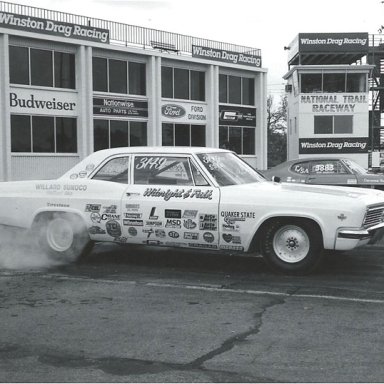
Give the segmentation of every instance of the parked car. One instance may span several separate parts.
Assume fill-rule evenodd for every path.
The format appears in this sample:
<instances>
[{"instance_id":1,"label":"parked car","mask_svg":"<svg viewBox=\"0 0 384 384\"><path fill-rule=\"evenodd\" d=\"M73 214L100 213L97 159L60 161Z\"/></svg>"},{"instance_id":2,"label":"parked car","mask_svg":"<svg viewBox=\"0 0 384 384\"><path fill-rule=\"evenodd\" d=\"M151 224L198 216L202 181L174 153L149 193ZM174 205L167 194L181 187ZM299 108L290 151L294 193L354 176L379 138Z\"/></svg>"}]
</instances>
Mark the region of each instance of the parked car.
<instances>
[{"instance_id":1,"label":"parked car","mask_svg":"<svg viewBox=\"0 0 384 384\"><path fill-rule=\"evenodd\" d=\"M268 170L260 172L268 179L272 180L272 176L279 177L282 182L312 184L365 187L374 188L384 190L384 174L378 173L371 173L355 162L347 158L331 157L314 157L310 158L290 160L282 163Z\"/></svg>"},{"instance_id":2,"label":"parked car","mask_svg":"<svg viewBox=\"0 0 384 384\"><path fill-rule=\"evenodd\" d=\"M134 147L103 150L93 153L56 180L0 182L0 224L30 230L42 249L52 257L73 261L90 250L93 242L107 242L189 248L199 250L235 253L261 253L269 265L282 272L302 273L312 270L318 263L324 250L349 250L366 243L384 224L384 192L369 189L297 185L269 182L230 150L208 148L166 147Z\"/></svg>"}]
</instances>

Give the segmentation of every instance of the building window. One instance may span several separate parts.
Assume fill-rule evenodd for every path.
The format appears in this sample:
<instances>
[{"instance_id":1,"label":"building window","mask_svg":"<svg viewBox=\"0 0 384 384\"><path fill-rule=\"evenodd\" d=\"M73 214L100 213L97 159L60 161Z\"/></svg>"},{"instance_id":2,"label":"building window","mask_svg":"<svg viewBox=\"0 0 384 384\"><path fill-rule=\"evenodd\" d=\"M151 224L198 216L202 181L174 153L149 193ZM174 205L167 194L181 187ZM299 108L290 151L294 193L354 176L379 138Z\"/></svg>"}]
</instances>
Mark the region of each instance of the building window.
<instances>
[{"instance_id":1,"label":"building window","mask_svg":"<svg viewBox=\"0 0 384 384\"><path fill-rule=\"evenodd\" d=\"M245 127L221 126L219 128L219 139L220 147L223 148L232 150L238 154L245 155L255 155L255 128Z\"/></svg>"},{"instance_id":2,"label":"building window","mask_svg":"<svg viewBox=\"0 0 384 384\"><path fill-rule=\"evenodd\" d=\"M108 58L93 57L92 67L93 71L93 90L96 91L124 94L141 95L146 95L146 67L144 63L130 62L125 60L107 59Z\"/></svg>"},{"instance_id":3,"label":"building window","mask_svg":"<svg viewBox=\"0 0 384 384\"><path fill-rule=\"evenodd\" d=\"M54 153L77 153L77 123L76 118L61 117L41 116L11 115L11 148L12 152Z\"/></svg>"},{"instance_id":4,"label":"building window","mask_svg":"<svg viewBox=\"0 0 384 384\"><path fill-rule=\"evenodd\" d=\"M221 103L225 103L245 105L255 105L255 93L254 78L240 77L236 76L232 76L220 74L219 77L219 100Z\"/></svg>"},{"instance_id":5,"label":"building window","mask_svg":"<svg viewBox=\"0 0 384 384\"><path fill-rule=\"evenodd\" d=\"M300 76L300 85L301 93L316 93L320 92L327 93L334 93L341 92L352 93L367 92L367 74L350 72L346 71L347 72L329 73L302 73Z\"/></svg>"},{"instance_id":6,"label":"building window","mask_svg":"<svg viewBox=\"0 0 384 384\"><path fill-rule=\"evenodd\" d=\"M147 146L147 122L135 121L112 120L94 119L94 151L110 148L131 146Z\"/></svg>"},{"instance_id":7,"label":"building window","mask_svg":"<svg viewBox=\"0 0 384 384\"><path fill-rule=\"evenodd\" d=\"M162 86L162 98L171 98L187 100L205 101L205 73L201 71L197 71L163 66L161 70L162 76L161 82Z\"/></svg>"},{"instance_id":8,"label":"building window","mask_svg":"<svg viewBox=\"0 0 384 384\"><path fill-rule=\"evenodd\" d=\"M314 134L353 134L353 115L335 115L333 116L314 116Z\"/></svg>"},{"instance_id":9,"label":"building window","mask_svg":"<svg viewBox=\"0 0 384 384\"><path fill-rule=\"evenodd\" d=\"M75 55L73 54L49 50L45 50L26 47L14 46L9 46L9 57L10 79L10 84L17 84L63 88L76 89L75 70Z\"/></svg>"},{"instance_id":10,"label":"building window","mask_svg":"<svg viewBox=\"0 0 384 384\"><path fill-rule=\"evenodd\" d=\"M162 123L162 146L205 146L205 125L175 124L169 123Z\"/></svg>"}]
</instances>

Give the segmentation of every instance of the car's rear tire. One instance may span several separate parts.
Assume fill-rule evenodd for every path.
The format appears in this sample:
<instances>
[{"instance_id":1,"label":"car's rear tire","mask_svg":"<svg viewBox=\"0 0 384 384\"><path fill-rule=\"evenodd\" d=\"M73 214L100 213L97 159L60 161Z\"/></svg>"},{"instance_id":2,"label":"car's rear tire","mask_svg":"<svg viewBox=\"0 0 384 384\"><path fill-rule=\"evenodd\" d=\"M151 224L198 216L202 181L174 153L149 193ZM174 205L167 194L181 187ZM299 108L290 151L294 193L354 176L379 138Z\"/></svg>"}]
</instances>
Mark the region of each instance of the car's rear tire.
<instances>
[{"instance_id":1,"label":"car's rear tire","mask_svg":"<svg viewBox=\"0 0 384 384\"><path fill-rule=\"evenodd\" d=\"M277 271L289 274L303 274L311 272L317 267L321 260L323 252L323 244L321 231L316 224L308 220L302 219L284 219L280 220L274 220L266 225L261 237L261 253L270 267Z\"/></svg>"},{"instance_id":2,"label":"car's rear tire","mask_svg":"<svg viewBox=\"0 0 384 384\"><path fill-rule=\"evenodd\" d=\"M81 218L77 215L65 213L52 213L41 215L36 221L34 227L34 232L37 237L38 244L43 252L44 252L51 258L58 261L67 262L73 262L86 255L92 250L93 244L90 238L87 230Z\"/></svg>"}]
</instances>

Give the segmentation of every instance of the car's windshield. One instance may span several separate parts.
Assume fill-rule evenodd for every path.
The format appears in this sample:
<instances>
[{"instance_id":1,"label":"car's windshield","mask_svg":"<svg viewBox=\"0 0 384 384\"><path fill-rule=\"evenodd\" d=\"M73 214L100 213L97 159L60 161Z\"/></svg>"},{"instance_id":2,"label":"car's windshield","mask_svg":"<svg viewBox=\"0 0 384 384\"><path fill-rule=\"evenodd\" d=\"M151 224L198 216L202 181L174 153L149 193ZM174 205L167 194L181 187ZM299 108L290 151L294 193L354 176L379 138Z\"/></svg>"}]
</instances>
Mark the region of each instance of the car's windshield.
<instances>
[{"instance_id":1,"label":"car's windshield","mask_svg":"<svg viewBox=\"0 0 384 384\"><path fill-rule=\"evenodd\" d=\"M353 173L366 174L368 173L367 170L360 165L353 161L348 159L344 159L344 163L351 169Z\"/></svg>"},{"instance_id":2,"label":"car's windshield","mask_svg":"<svg viewBox=\"0 0 384 384\"><path fill-rule=\"evenodd\" d=\"M266 180L244 161L235 154L231 152L219 152L215 153L205 153L197 155L204 166L217 182L220 186L237 185L264 181Z\"/></svg>"}]
</instances>

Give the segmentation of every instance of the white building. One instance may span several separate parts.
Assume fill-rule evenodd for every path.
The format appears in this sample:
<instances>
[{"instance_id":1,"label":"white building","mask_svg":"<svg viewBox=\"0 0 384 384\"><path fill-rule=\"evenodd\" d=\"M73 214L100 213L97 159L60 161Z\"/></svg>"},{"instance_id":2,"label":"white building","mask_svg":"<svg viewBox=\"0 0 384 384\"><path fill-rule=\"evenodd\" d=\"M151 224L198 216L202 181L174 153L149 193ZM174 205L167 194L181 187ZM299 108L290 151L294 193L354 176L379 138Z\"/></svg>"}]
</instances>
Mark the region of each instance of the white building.
<instances>
[{"instance_id":1,"label":"white building","mask_svg":"<svg viewBox=\"0 0 384 384\"><path fill-rule=\"evenodd\" d=\"M0 2L0 181L57 177L93 151L109 147L146 145L197 146L218 147L228 144L252 165L260 169L267 168L266 133L266 69L261 68L261 51L257 49L171 33L31 7Z\"/></svg>"},{"instance_id":2,"label":"white building","mask_svg":"<svg viewBox=\"0 0 384 384\"><path fill-rule=\"evenodd\" d=\"M306 33L298 35L289 47L289 63L290 69L283 78L287 81L288 110L287 157L293 159L298 157L338 155L348 157L360 163L363 167L368 168L372 137L370 137L369 108L370 99L369 90L369 80L373 66L358 62L368 54L368 33Z\"/></svg>"}]
</instances>

